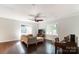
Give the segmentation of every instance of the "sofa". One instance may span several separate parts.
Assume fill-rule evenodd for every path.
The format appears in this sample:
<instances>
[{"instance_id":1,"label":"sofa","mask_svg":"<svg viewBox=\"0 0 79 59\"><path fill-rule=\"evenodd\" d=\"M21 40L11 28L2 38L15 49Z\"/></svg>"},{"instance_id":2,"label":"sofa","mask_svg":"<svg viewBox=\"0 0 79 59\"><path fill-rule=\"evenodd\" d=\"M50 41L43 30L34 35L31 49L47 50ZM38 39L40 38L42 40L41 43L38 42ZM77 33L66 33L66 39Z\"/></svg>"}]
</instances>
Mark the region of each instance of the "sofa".
<instances>
[{"instance_id":1,"label":"sofa","mask_svg":"<svg viewBox=\"0 0 79 59\"><path fill-rule=\"evenodd\" d=\"M22 35L21 38L21 42L25 43L27 46L28 48L28 45L32 44L36 44L37 46L37 43L42 42L44 42L44 38L42 37L35 36L37 37L35 37L31 34L27 35Z\"/></svg>"}]
</instances>

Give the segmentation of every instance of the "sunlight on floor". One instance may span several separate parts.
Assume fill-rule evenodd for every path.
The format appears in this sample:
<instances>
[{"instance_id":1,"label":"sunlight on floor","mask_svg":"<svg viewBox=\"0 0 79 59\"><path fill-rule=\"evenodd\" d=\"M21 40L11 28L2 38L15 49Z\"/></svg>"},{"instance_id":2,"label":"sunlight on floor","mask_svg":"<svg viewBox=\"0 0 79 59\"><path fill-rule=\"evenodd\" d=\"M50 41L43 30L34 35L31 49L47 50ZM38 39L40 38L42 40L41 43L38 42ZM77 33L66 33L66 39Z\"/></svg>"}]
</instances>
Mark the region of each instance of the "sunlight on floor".
<instances>
[{"instance_id":1,"label":"sunlight on floor","mask_svg":"<svg viewBox=\"0 0 79 59\"><path fill-rule=\"evenodd\" d=\"M48 54L55 53L55 49L54 46L49 43L47 44L46 45L46 51Z\"/></svg>"},{"instance_id":2,"label":"sunlight on floor","mask_svg":"<svg viewBox=\"0 0 79 59\"><path fill-rule=\"evenodd\" d=\"M25 53L24 49L20 41L19 43L18 41L17 46L18 44L18 49L20 53Z\"/></svg>"}]
</instances>

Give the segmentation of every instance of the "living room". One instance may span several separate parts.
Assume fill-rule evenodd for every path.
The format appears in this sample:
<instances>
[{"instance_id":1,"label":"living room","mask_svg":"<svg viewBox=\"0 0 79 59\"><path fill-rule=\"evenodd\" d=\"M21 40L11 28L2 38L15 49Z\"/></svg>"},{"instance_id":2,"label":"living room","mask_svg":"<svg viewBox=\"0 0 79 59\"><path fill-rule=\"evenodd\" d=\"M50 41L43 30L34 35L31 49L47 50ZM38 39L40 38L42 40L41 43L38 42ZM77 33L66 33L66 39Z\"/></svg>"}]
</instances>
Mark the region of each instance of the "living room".
<instances>
[{"instance_id":1,"label":"living room","mask_svg":"<svg viewBox=\"0 0 79 59\"><path fill-rule=\"evenodd\" d=\"M64 45L60 43L65 39L63 38L69 35L68 39L69 37L70 39L70 37L75 35L75 39L77 39L77 45L76 49L78 49L79 45L78 41L79 42L78 38L79 36L79 31L78 33L79 27L78 29L79 22L78 24L79 20L78 21L79 17L79 8L78 10L79 5L71 5L67 4L69 5L64 4L66 5L59 4L61 5L57 4L4 4L0 5L0 42L1 42L0 47L0 49L1 47L0 52L6 54L16 54L14 53L18 54L21 53L25 54L23 53L29 54L27 53L32 54L55 54L56 50L55 43L55 39L58 38L59 40L59 44L58 42L57 48L62 48L61 46ZM61 49L59 49L56 51L58 52L56 53L61 53ZM59 52L57 51L59 50ZM19 50L21 51L18 51ZM78 54L78 51L77 52Z\"/></svg>"}]
</instances>

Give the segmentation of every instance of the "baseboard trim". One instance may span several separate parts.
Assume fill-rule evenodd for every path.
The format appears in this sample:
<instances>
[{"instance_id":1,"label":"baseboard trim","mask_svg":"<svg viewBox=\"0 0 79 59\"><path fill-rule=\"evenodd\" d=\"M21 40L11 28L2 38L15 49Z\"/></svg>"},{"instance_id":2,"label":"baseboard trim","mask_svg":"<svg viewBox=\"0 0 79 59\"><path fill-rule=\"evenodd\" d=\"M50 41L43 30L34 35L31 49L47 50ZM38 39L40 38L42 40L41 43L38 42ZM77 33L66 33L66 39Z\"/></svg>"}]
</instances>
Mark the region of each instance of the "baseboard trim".
<instances>
[{"instance_id":1,"label":"baseboard trim","mask_svg":"<svg viewBox=\"0 0 79 59\"><path fill-rule=\"evenodd\" d=\"M7 41L0 41L0 43L4 43L11 42L17 42L21 40L9 40Z\"/></svg>"}]
</instances>

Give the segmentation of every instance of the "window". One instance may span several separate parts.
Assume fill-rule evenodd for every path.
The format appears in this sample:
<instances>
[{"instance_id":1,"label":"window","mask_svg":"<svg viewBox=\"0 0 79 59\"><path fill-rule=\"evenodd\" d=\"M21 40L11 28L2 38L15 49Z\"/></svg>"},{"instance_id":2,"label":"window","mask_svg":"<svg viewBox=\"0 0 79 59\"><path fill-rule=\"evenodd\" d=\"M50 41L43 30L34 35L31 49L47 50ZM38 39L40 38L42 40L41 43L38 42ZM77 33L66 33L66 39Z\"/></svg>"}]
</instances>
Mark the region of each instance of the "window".
<instances>
[{"instance_id":1,"label":"window","mask_svg":"<svg viewBox=\"0 0 79 59\"><path fill-rule=\"evenodd\" d=\"M56 24L54 25L48 25L46 29L46 34L53 35L58 35L57 32L56 28Z\"/></svg>"},{"instance_id":2,"label":"window","mask_svg":"<svg viewBox=\"0 0 79 59\"><path fill-rule=\"evenodd\" d=\"M30 26L22 25L21 26L21 34L27 34L25 35L29 34L32 34L32 28Z\"/></svg>"},{"instance_id":3,"label":"window","mask_svg":"<svg viewBox=\"0 0 79 59\"><path fill-rule=\"evenodd\" d=\"M26 25L21 25L21 33L26 33L27 31Z\"/></svg>"}]
</instances>

